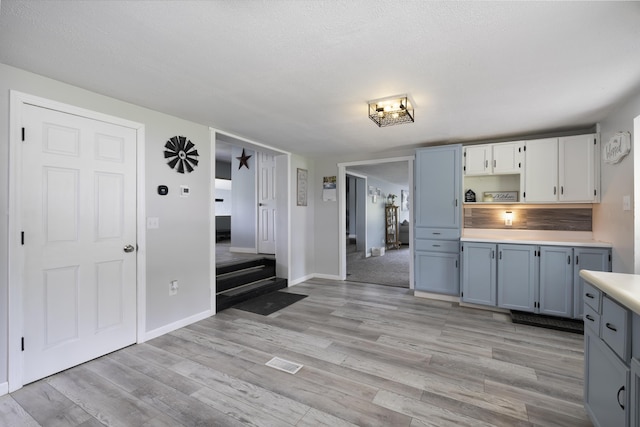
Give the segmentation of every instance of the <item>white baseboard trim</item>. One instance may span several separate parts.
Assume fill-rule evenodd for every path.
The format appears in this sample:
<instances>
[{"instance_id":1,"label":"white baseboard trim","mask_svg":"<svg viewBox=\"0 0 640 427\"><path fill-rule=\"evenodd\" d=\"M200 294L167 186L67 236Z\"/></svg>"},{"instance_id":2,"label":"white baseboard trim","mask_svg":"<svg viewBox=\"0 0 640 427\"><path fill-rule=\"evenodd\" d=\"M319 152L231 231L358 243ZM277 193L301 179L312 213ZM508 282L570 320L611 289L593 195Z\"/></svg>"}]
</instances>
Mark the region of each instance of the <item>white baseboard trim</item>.
<instances>
[{"instance_id":1,"label":"white baseboard trim","mask_svg":"<svg viewBox=\"0 0 640 427\"><path fill-rule=\"evenodd\" d=\"M343 280L340 276L336 275L320 274L316 273L311 275L310 279L316 278L319 279L323 279L340 281Z\"/></svg>"},{"instance_id":2,"label":"white baseboard trim","mask_svg":"<svg viewBox=\"0 0 640 427\"><path fill-rule=\"evenodd\" d=\"M215 314L213 310L208 310L181 320L172 323L148 332L144 336L144 341L139 341L138 343L144 342L160 336L191 324L204 319L210 317Z\"/></svg>"},{"instance_id":3,"label":"white baseboard trim","mask_svg":"<svg viewBox=\"0 0 640 427\"><path fill-rule=\"evenodd\" d=\"M8 382L3 382L5 383L0 383L0 396L2 396L8 394Z\"/></svg>"},{"instance_id":4,"label":"white baseboard trim","mask_svg":"<svg viewBox=\"0 0 640 427\"><path fill-rule=\"evenodd\" d=\"M460 302L460 297L451 295L445 295L434 293L419 291L414 291L414 296L424 298L442 301L453 302Z\"/></svg>"},{"instance_id":5,"label":"white baseboard trim","mask_svg":"<svg viewBox=\"0 0 640 427\"><path fill-rule=\"evenodd\" d=\"M315 277L314 276L310 274L294 280L290 281L288 281L288 285L289 287L294 286L298 284L302 283Z\"/></svg>"},{"instance_id":6,"label":"white baseboard trim","mask_svg":"<svg viewBox=\"0 0 640 427\"><path fill-rule=\"evenodd\" d=\"M229 250L230 252L235 253L243 253L256 254L258 253L256 249L255 248L239 247L230 247Z\"/></svg>"}]
</instances>

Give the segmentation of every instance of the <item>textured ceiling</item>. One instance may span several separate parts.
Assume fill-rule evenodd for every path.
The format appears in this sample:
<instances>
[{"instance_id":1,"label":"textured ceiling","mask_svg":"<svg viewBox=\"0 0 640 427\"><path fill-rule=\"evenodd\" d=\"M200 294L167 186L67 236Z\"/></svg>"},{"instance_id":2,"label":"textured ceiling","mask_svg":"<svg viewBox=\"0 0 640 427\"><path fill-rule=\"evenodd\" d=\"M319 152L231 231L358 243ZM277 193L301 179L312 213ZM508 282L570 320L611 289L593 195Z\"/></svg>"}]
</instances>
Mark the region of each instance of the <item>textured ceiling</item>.
<instances>
[{"instance_id":1,"label":"textured ceiling","mask_svg":"<svg viewBox=\"0 0 640 427\"><path fill-rule=\"evenodd\" d=\"M640 88L640 2L450 2L351 0L347 1L233 1L0 1L0 62L296 153L311 155L375 152L435 143L496 138L588 127L602 119L617 101ZM377 128L367 117L367 100L408 92L416 104L414 124Z\"/></svg>"}]
</instances>

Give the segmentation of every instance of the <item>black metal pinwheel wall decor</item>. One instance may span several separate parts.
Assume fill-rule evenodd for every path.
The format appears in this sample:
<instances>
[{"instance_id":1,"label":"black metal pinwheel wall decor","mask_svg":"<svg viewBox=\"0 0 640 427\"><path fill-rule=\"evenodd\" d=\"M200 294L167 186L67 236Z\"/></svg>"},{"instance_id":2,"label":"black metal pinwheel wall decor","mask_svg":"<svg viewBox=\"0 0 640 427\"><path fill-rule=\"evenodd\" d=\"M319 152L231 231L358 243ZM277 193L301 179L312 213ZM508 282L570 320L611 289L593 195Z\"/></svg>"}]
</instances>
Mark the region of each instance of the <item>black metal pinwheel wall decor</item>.
<instances>
[{"instance_id":1,"label":"black metal pinwheel wall decor","mask_svg":"<svg viewBox=\"0 0 640 427\"><path fill-rule=\"evenodd\" d=\"M191 172L195 169L193 168L199 164L197 158L199 155L194 144L184 136L173 136L165 144L165 148L164 155L165 159L169 159L167 162L170 168L175 169L178 173Z\"/></svg>"}]
</instances>

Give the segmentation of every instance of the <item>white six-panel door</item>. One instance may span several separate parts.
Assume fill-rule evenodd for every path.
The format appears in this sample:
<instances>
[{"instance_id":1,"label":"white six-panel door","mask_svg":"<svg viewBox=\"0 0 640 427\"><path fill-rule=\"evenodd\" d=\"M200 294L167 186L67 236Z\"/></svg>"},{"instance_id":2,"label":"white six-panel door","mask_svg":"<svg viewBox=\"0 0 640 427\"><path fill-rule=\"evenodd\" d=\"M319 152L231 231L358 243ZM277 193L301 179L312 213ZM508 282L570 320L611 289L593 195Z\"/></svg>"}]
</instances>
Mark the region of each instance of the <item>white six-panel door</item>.
<instances>
[{"instance_id":1,"label":"white six-panel door","mask_svg":"<svg viewBox=\"0 0 640 427\"><path fill-rule=\"evenodd\" d=\"M258 182L258 252L264 254L275 254L275 226L276 204L275 171L275 157L269 154L258 152L258 169L259 173Z\"/></svg>"},{"instance_id":2,"label":"white six-panel door","mask_svg":"<svg viewBox=\"0 0 640 427\"><path fill-rule=\"evenodd\" d=\"M134 343L136 336L136 130L126 127L26 104L23 117L25 140L22 144L21 187L21 217L24 234L23 309L24 346L23 380L25 384Z\"/></svg>"}]
</instances>

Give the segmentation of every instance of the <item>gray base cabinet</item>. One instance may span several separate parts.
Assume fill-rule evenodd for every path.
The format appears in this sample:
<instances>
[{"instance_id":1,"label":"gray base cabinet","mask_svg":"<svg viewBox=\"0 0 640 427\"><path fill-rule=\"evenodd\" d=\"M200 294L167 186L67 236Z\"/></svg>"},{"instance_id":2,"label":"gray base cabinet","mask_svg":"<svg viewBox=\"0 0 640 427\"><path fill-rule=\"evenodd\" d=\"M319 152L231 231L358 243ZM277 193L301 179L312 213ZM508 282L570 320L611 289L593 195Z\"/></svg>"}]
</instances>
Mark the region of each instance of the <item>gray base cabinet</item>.
<instances>
[{"instance_id":1,"label":"gray base cabinet","mask_svg":"<svg viewBox=\"0 0 640 427\"><path fill-rule=\"evenodd\" d=\"M631 426L640 426L640 362L635 358L631 360L631 376L630 380L631 384L630 403L630 416Z\"/></svg>"},{"instance_id":2,"label":"gray base cabinet","mask_svg":"<svg viewBox=\"0 0 640 427\"><path fill-rule=\"evenodd\" d=\"M547 315L551 315L565 317L573 317L573 279L574 273L572 259L573 261L573 249L571 248L556 246L544 246L540 248L540 273L539 296L539 313Z\"/></svg>"},{"instance_id":3,"label":"gray base cabinet","mask_svg":"<svg viewBox=\"0 0 640 427\"><path fill-rule=\"evenodd\" d=\"M574 318L582 318L584 313L582 297L584 286L584 281L579 275L579 271L582 269L596 271L611 271L611 253L610 249L604 248L574 247L574 254L575 258L574 267L574 276L573 281L574 291Z\"/></svg>"},{"instance_id":4,"label":"gray base cabinet","mask_svg":"<svg viewBox=\"0 0 640 427\"><path fill-rule=\"evenodd\" d=\"M459 281L460 277L459 268L459 257L458 253L431 252L415 251L415 290L456 296L460 294L460 288Z\"/></svg>"},{"instance_id":5,"label":"gray base cabinet","mask_svg":"<svg viewBox=\"0 0 640 427\"><path fill-rule=\"evenodd\" d=\"M461 298L463 302L495 306L497 302L496 269L496 245L487 243L465 243L462 247L462 278L463 276Z\"/></svg>"},{"instance_id":6,"label":"gray base cabinet","mask_svg":"<svg viewBox=\"0 0 640 427\"><path fill-rule=\"evenodd\" d=\"M493 306L497 306L501 308L569 318L582 318L583 311L582 296L584 284L578 273L582 269L597 271L611 271L610 248L543 246L520 244L501 244L464 241L461 245L461 258L462 264L460 281L462 289L461 298L463 302Z\"/></svg>"},{"instance_id":7,"label":"gray base cabinet","mask_svg":"<svg viewBox=\"0 0 640 427\"><path fill-rule=\"evenodd\" d=\"M497 298L499 307L513 310L526 311L531 312L535 311L537 298L537 269L536 246L531 245L509 244L498 244L498 251Z\"/></svg>"}]
</instances>

